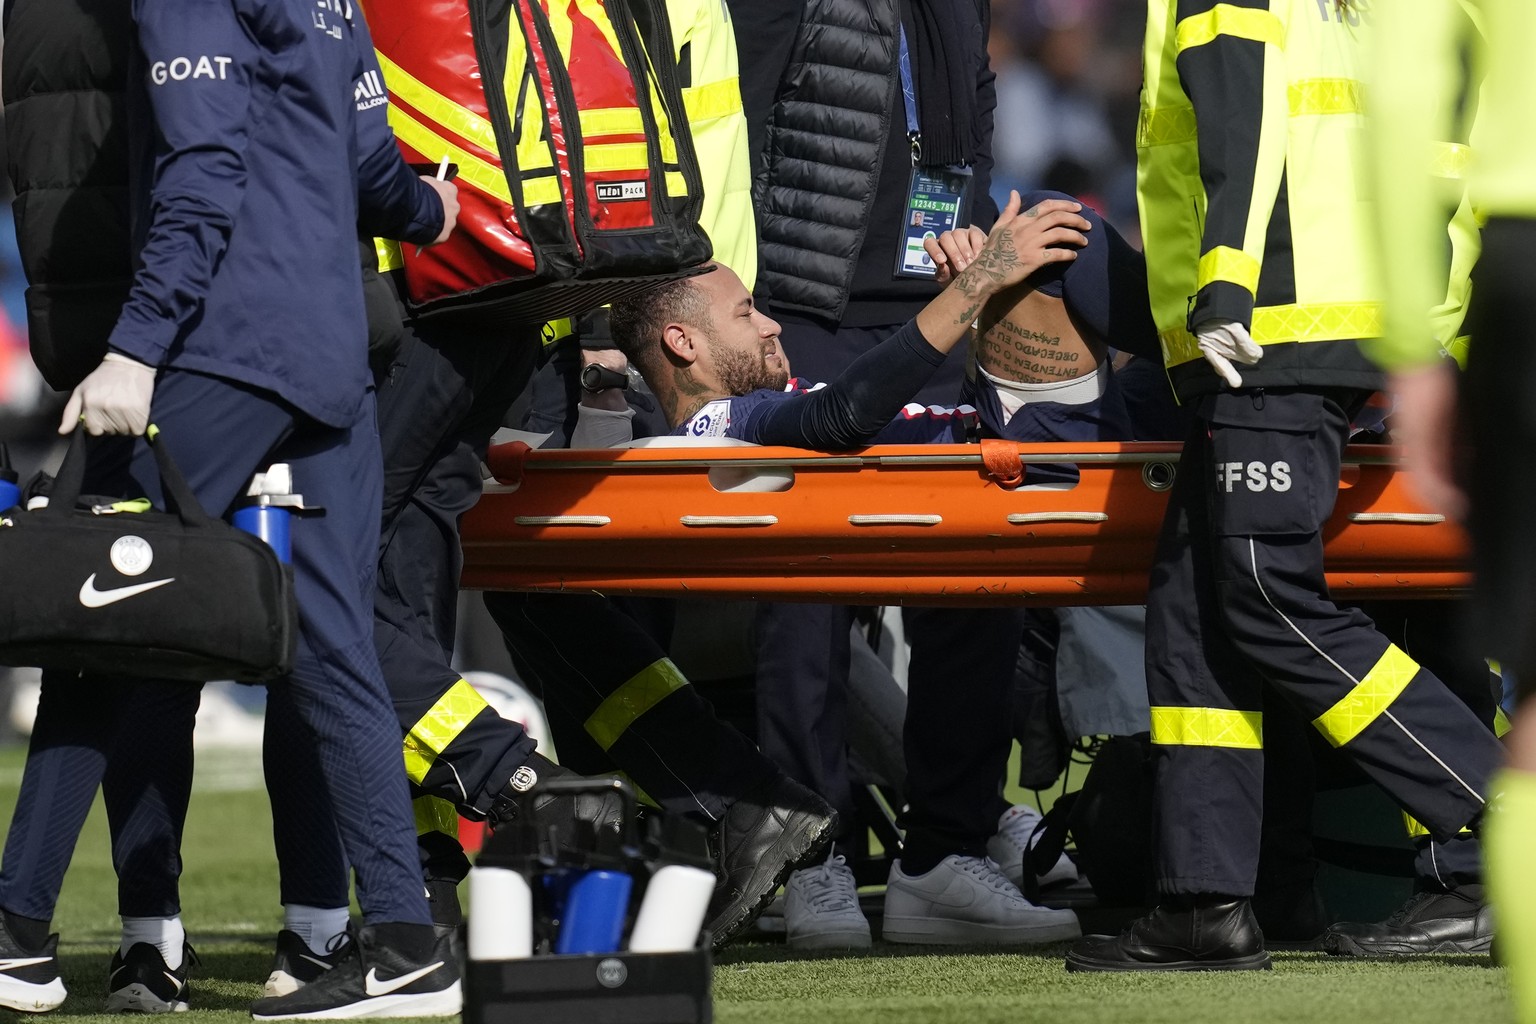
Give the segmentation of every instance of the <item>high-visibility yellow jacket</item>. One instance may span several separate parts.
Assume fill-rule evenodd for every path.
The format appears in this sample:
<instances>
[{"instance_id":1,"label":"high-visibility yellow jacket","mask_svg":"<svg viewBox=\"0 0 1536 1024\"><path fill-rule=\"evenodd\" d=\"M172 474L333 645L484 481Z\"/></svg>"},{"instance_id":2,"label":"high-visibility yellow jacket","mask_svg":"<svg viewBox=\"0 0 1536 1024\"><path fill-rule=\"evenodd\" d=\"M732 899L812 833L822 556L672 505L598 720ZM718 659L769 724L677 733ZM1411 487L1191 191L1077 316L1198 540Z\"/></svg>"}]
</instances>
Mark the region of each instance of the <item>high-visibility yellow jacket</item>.
<instances>
[{"instance_id":1,"label":"high-visibility yellow jacket","mask_svg":"<svg viewBox=\"0 0 1536 1024\"><path fill-rule=\"evenodd\" d=\"M1358 343L1381 332L1381 303L1369 232L1370 200L1364 165L1365 127L1360 68L1371 18L1350 0L1149 0L1138 146L1138 191L1152 305L1171 379L1182 398L1213 391L1223 385L1198 352L1192 329L1209 320L1243 324L1266 353L1259 364L1241 369L1246 386L1314 384L1375 388L1382 378Z\"/></svg>"},{"instance_id":2,"label":"high-visibility yellow jacket","mask_svg":"<svg viewBox=\"0 0 1536 1024\"><path fill-rule=\"evenodd\" d=\"M667 9L684 79L683 97L703 183L703 205L698 219L713 244L714 260L734 270L749 290L754 286L757 264L757 243L751 198L751 171L747 131L738 78L738 60L734 31L726 5L720 0L667 0Z\"/></svg>"},{"instance_id":3,"label":"high-visibility yellow jacket","mask_svg":"<svg viewBox=\"0 0 1536 1024\"><path fill-rule=\"evenodd\" d=\"M1452 329L1452 317L1464 311L1470 286L1467 275L1477 255L1476 227L1490 217L1536 218L1536 134L1529 129L1530 110L1536 95L1536 7L1527 0L1396 0L1379 8L1380 25L1372 76L1374 171L1382 208L1378 231L1387 288L1386 335L1371 344L1370 353L1389 369L1400 369L1435 362L1447 352L1464 362L1466 339ZM1439 230L1452 207L1449 289L1443 303L1438 291L1445 278L1445 238ZM1447 145L1443 140L1470 136L1470 148ZM1468 69L1467 52L1476 56ZM1429 321L1422 314L1431 305Z\"/></svg>"}]
</instances>

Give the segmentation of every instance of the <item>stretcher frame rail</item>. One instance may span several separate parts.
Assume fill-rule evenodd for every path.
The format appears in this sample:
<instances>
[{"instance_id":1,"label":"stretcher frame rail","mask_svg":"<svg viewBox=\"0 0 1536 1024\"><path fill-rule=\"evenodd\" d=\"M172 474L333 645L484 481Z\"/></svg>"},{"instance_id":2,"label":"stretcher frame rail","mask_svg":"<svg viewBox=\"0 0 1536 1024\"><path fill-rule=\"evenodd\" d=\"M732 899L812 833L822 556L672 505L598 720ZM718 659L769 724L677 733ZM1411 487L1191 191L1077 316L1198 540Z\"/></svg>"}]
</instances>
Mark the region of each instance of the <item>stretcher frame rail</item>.
<instances>
[{"instance_id":1,"label":"stretcher frame rail","mask_svg":"<svg viewBox=\"0 0 1536 1024\"><path fill-rule=\"evenodd\" d=\"M486 459L494 480L461 524L467 588L892 604L1125 604L1142 602L1180 446L1158 443L1046 445L991 441L978 445L875 446L855 452L827 453L754 446L537 451L519 443L494 446ZM1416 502L1395 447L1351 446L1346 453L1336 509L1322 531L1329 588L1337 599L1446 597L1466 591L1466 539L1457 525ZM1076 466L1076 484L1043 482L1046 467ZM1022 475L1022 486L1009 486L1009 473Z\"/></svg>"}]
</instances>

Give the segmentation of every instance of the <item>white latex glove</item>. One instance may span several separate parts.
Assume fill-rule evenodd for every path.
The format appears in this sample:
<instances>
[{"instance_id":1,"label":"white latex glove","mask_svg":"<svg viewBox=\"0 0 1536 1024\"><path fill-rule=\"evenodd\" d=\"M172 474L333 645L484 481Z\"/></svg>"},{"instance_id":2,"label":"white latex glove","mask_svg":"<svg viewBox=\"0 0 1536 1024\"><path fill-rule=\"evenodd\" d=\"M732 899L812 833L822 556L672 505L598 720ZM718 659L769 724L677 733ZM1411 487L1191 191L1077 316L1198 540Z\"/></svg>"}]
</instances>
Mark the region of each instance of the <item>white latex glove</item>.
<instances>
[{"instance_id":1,"label":"white latex glove","mask_svg":"<svg viewBox=\"0 0 1536 1024\"><path fill-rule=\"evenodd\" d=\"M1242 378L1232 363L1256 365L1263 356L1263 350L1251 337L1246 329L1237 323L1211 320L1198 326L1196 332L1198 345L1205 359L1222 378L1234 389L1242 387Z\"/></svg>"},{"instance_id":2,"label":"white latex glove","mask_svg":"<svg viewBox=\"0 0 1536 1024\"><path fill-rule=\"evenodd\" d=\"M100 364L76 387L66 405L59 430L59 434L69 434L82 419L86 430L92 436L107 434L142 435L147 430L156 369L121 354L109 352Z\"/></svg>"}]
</instances>

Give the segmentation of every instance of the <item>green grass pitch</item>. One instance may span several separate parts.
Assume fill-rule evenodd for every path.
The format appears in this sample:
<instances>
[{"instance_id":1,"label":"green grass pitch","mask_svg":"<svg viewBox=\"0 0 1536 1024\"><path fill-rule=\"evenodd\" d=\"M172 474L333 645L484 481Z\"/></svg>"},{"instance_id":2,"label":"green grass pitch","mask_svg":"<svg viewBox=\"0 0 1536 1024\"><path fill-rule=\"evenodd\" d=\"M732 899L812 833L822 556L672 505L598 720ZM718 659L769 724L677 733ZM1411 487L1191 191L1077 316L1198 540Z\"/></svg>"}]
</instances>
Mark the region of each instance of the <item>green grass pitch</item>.
<instances>
[{"instance_id":1,"label":"green grass pitch","mask_svg":"<svg viewBox=\"0 0 1536 1024\"><path fill-rule=\"evenodd\" d=\"M715 1019L723 1024L1020 1024L1024 1022L1144 1022L1148 1024L1221 1024L1246 1021L1357 1024L1444 1024L1447 1020L1493 1024L1512 1020L1502 972L1485 957L1442 957L1411 963L1355 963L1309 954L1277 954L1275 971L1263 974L1144 976L1066 975L1061 965L1062 946L1024 954L975 950L931 952L878 944L870 957L795 956L776 944L731 948L718 958L715 974ZM255 752L202 753L184 847L183 905L188 931L203 963L194 976L194 1007L182 1024L230 1024L249 1020L246 1010L267 970L271 939L280 920L267 805ZM52 1020L98 1024L122 1020L102 1013L107 959L119 933L104 816L98 804L75 855L55 920L70 998ZM0 807L7 823L20 777L21 752L0 750Z\"/></svg>"}]
</instances>

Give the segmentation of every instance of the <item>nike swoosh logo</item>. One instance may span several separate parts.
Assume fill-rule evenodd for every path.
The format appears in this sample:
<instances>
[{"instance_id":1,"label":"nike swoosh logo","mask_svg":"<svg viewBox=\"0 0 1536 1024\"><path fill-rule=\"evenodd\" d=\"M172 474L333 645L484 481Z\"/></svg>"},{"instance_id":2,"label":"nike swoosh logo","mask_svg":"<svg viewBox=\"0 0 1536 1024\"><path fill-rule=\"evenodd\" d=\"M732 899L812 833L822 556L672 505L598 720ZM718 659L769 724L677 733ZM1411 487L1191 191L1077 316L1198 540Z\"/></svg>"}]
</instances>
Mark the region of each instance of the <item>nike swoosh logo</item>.
<instances>
[{"instance_id":1,"label":"nike swoosh logo","mask_svg":"<svg viewBox=\"0 0 1536 1024\"><path fill-rule=\"evenodd\" d=\"M82 586L79 593L79 602L87 608L100 608L174 582L175 577L106 590L100 590L95 587L96 575L93 573Z\"/></svg>"},{"instance_id":2,"label":"nike swoosh logo","mask_svg":"<svg viewBox=\"0 0 1536 1024\"><path fill-rule=\"evenodd\" d=\"M331 970L334 966L326 961L306 954L301 954L300 959L307 961L327 971Z\"/></svg>"},{"instance_id":3,"label":"nike swoosh logo","mask_svg":"<svg viewBox=\"0 0 1536 1024\"><path fill-rule=\"evenodd\" d=\"M33 958L12 958L6 959L0 958L0 971L7 971L29 966L47 963L53 958L50 957L37 957Z\"/></svg>"},{"instance_id":4,"label":"nike swoosh logo","mask_svg":"<svg viewBox=\"0 0 1536 1024\"><path fill-rule=\"evenodd\" d=\"M365 993L372 997L387 995L410 984L443 966L443 962L439 961L421 969L387 980L378 980L376 968L370 969L365 978Z\"/></svg>"}]
</instances>

